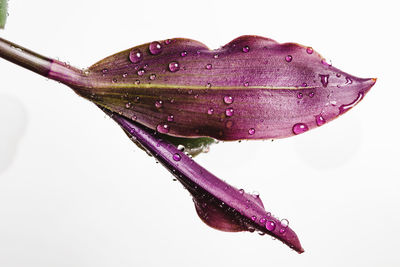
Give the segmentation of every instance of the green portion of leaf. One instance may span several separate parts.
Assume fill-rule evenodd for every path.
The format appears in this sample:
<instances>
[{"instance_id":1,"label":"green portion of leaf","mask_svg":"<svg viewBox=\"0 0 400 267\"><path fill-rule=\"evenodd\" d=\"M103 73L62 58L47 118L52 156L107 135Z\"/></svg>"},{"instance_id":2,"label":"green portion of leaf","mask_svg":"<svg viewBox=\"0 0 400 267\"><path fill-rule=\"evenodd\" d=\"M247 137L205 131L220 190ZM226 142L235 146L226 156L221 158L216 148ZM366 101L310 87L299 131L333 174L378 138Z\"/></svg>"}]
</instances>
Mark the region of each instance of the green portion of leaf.
<instances>
[{"instance_id":1,"label":"green portion of leaf","mask_svg":"<svg viewBox=\"0 0 400 267\"><path fill-rule=\"evenodd\" d=\"M3 29L4 29L6 22L7 17L8 15L7 11L8 5L8 0L0 0L0 28Z\"/></svg>"},{"instance_id":2,"label":"green portion of leaf","mask_svg":"<svg viewBox=\"0 0 400 267\"><path fill-rule=\"evenodd\" d=\"M184 138L167 135L162 134L162 138L167 141L178 147L178 149L182 146L184 152L188 154L193 157L194 157L203 152L208 152L210 145L211 145L218 142L215 139L207 137L193 138Z\"/></svg>"}]
</instances>

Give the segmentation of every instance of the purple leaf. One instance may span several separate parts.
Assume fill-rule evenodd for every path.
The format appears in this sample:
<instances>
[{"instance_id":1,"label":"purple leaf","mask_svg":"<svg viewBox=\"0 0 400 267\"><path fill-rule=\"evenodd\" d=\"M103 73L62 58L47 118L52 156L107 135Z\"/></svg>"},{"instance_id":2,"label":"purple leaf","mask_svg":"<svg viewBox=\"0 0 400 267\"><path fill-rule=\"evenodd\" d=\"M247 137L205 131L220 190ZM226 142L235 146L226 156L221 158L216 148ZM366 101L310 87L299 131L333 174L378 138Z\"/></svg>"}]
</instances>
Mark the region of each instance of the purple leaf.
<instances>
[{"instance_id":1,"label":"purple leaf","mask_svg":"<svg viewBox=\"0 0 400 267\"><path fill-rule=\"evenodd\" d=\"M317 53L311 48L292 43L280 44L270 39L254 36L242 36L219 49L211 50L199 42L187 39L174 39L146 44L129 49L103 59L89 68L84 86L73 86L77 93L99 105L165 134L183 137L196 137L205 136L224 140L282 138L302 133L310 129L320 126L344 113L360 101L374 84L376 79L361 79L341 71L330 65ZM58 78L57 69L48 74L53 78Z\"/></svg>"},{"instance_id":2,"label":"purple leaf","mask_svg":"<svg viewBox=\"0 0 400 267\"><path fill-rule=\"evenodd\" d=\"M134 142L138 142L148 153L152 155L172 173L184 186L189 191L193 197L194 204L198 215L206 224L216 229L229 232L248 231L252 232L257 231L261 234L267 234L277 238L299 253L305 252L304 251L296 235L292 229L288 227L286 220L279 221L266 211L261 200L258 195L253 195L245 193L243 189L239 190L223 181L218 178L199 165L184 153L180 151L173 145L160 138L158 134L152 130L105 109L103 110L109 115L121 126Z\"/></svg>"}]
</instances>

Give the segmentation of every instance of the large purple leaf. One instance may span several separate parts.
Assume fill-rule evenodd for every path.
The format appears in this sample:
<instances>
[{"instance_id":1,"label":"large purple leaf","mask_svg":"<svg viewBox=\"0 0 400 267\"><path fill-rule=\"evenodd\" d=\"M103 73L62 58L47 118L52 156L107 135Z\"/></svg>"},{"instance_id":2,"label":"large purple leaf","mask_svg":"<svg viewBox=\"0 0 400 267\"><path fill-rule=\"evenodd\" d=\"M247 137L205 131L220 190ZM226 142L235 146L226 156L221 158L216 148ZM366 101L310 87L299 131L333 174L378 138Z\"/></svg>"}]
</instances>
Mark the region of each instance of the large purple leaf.
<instances>
[{"instance_id":1,"label":"large purple leaf","mask_svg":"<svg viewBox=\"0 0 400 267\"><path fill-rule=\"evenodd\" d=\"M222 140L280 138L302 133L330 121L345 112L358 103L375 83L375 79L361 79L341 71L325 62L322 57L311 48L292 43L280 44L270 39L254 36L242 36L219 49L211 50L199 42L187 39L173 39L145 44L121 52L106 58L90 67L86 72L87 78L84 86L75 86L76 92L100 105L162 133L175 136L193 137L206 136Z\"/></svg>"},{"instance_id":2,"label":"large purple leaf","mask_svg":"<svg viewBox=\"0 0 400 267\"><path fill-rule=\"evenodd\" d=\"M261 234L267 234L277 238L301 254L304 251L294 231L289 227L286 220L281 221L272 216L271 213L266 211L261 200L258 195L252 195L247 193L242 189L238 189L219 179L199 165L184 153L183 153L174 146L163 139L155 131L143 126L115 113L104 109L104 111L114 119L125 131L131 137L133 141L139 143L148 153L152 155L172 173L184 186L192 195L197 213L202 220L208 225L216 229L229 232L246 231L252 232L257 231Z\"/></svg>"}]
</instances>

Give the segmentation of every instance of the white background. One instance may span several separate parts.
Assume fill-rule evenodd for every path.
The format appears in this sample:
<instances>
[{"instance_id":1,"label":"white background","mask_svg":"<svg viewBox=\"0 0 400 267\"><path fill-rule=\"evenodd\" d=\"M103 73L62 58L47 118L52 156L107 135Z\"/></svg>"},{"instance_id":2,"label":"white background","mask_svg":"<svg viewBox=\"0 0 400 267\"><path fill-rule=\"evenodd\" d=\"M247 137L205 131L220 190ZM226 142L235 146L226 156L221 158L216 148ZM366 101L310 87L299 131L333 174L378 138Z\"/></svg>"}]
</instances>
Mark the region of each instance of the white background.
<instances>
[{"instance_id":1,"label":"white background","mask_svg":"<svg viewBox=\"0 0 400 267\"><path fill-rule=\"evenodd\" d=\"M247 233L224 233L209 228L197 217L190 197L165 169L131 143L118 126L87 101L77 96L67 87L39 76L0 59L0 266L298 266L400 266L399 243L400 235L399 106L399 8L384 1L243 1L153 1L10 0L10 14L5 31L0 32L0 36L45 55L68 61L75 66L83 68L110 54L150 41L176 37L193 38L215 49L243 34L256 34L284 42L295 42L310 46L333 62L334 66L360 77L378 77L377 83L359 105L339 119L302 135L282 140L221 143L212 147L209 153L195 159L219 177L240 188L259 191L267 209L280 218L287 218L307 251L301 256L270 237Z\"/></svg>"}]
</instances>

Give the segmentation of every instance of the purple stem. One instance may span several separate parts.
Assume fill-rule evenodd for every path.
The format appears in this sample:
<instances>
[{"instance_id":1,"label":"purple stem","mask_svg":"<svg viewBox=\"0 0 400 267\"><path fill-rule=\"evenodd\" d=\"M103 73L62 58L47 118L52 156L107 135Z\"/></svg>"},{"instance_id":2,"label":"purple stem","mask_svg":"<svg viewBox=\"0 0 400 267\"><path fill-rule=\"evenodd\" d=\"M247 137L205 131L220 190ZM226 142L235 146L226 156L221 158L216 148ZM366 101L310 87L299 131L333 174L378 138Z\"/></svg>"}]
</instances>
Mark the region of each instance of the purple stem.
<instances>
[{"instance_id":1,"label":"purple stem","mask_svg":"<svg viewBox=\"0 0 400 267\"><path fill-rule=\"evenodd\" d=\"M77 88L86 88L89 84L87 77L82 70L75 68L57 60L48 58L16 44L1 38L0 39L0 57L1 57L20 66L43 76L47 78L55 80L72 87Z\"/></svg>"}]
</instances>

